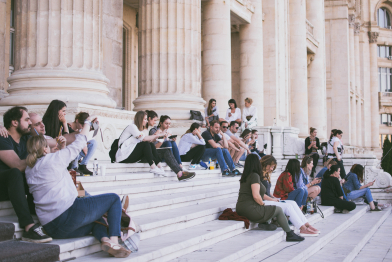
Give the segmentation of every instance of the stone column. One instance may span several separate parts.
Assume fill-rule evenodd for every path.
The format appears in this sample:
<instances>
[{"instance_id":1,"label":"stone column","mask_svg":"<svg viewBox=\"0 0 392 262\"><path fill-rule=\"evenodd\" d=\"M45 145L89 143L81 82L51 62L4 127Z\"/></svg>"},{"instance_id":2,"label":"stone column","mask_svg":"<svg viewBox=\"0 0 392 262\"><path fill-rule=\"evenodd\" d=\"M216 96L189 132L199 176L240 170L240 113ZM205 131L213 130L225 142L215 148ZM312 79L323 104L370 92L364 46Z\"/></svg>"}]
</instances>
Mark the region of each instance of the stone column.
<instances>
[{"instance_id":1,"label":"stone column","mask_svg":"<svg viewBox=\"0 0 392 262\"><path fill-rule=\"evenodd\" d=\"M357 111L362 109L360 105L361 103L360 99L362 91L361 84L360 60L360 41L359 37L360 33L360 23L355 23L354 28L354 36L355 58L355 71L356 81L355 79L356 86L355 90L357 103L356 110L356 126L354 127L356 132L356 142L355 146L362 147L362 124L361 111Z\"/></svg>"},{"instance_id":2,"label":"stone column","mask_svg":"<svg viewBox=\"0 0 392 262\"><path fill-rule=\"evenodd\" d=\"M356 109L356 96L353 92L350 101L350 109L351 127L351 146L356 146L356 140L353 139L356 139L357 130L355 129L357 128L356 124L356 118L357 114Z\"/></svg>"},{"instance_id":3,"label":"stone column","mask_svg":"<svg viewBox=\"0 0 392 262\"><path fill-rule=\"evenodd\" d=\"M277 159L283 159L283 127L275 126L271 128L272 140L273 138L272 145L272 156L273 156Z\"/></svg>"},{"instance_id":4,"label":"stone column","mask_svg":"<svg viewBox=\"0 0 392 262\"><path fill-rule=\"evenodd\" d=\"M355 49L354 29L355 21L355 16L354 14L350 14L348 19L349 23L349 45L350 67L350 89L354 94L352 100L351 98L350 115L350 134L349 141L350 145L355 145L356 143L356 115L355 98L356 78Z\"/></svg>"},{"instance_id":5,"label":"stone column","mask_svg":"<svg viewBox=\"0 0 392 262\"><path fill-rule=\"evenodd\" d=\"M15 0L16 20L15 61L15 72L7 79L11 86L8 90L9 96L1 100L0 104L4 106L21 105L47 104L54 99L59 99L65 102L81 103L109 107L115 107L116 103L106 95L110 92L107 88L108 80L102 72L102 6L103 0L67 1L35 0Z\"/></svg>"},{"instance_id":6,"label":"stone column","mask_svg":"<svg viewBox=\"0 0 392 262\"><path fill-rule=\"evenodd\" d=\"M377 56L377 39L380 33L374 32L369 31L368 34L369 38L370 54L370 79L371 87L370 85L371 101L371 124L372 128L371 137L371 145L372 149L379 149L379 127L380 123L379 108L378 94L379 90L378 69Z\"/></svg>"},{"instance_id":7,"label":"stone column","mask_svg":"<svg viewBox=\"0 0 392 262\"><path fill-rule=\"evenodd\" d=\"M224 118L228 105L228 101L231 97L231 45L230 0L212 0L203 2L203 15L202 20L203 36L202 81L202 97L208 102L210 98L215 98L220 111L219 110L220 117Z\"/></svg>"},{"instance_id":8,"label":"stone column","mask_svg":"<svg viewBox=\"0 0 392 262\"><path fill-rule=\"evenodd\" d=\"M158 114L165 113L175 119L182 120L189 120L189 110L197 110L202 111L205 102L200 96L200 85L201 81L200 68L200 30L200 20L201 12L200 1L162 0L151 1L147 0L139 0L139 7L139 88L139 96L134 102L134 111L150 109L155 110Z\"/></svg>"},{"instance_id":9,"label":"stone column","mask_svg":"<svg viewBox=\"0 0 392 262\"><path fill-rule=\"evenodd\" d=\"M290 74L291 92L290 90L291 98L291 126L301 129L299 135L301 137L307 137L309 132L308 127L308 99L307 76L307 61L306 38L306 0L289 0L290 32Z\"/></svg>"},{"instance_id":10,"label":"stone column","mask_svg":"<svg viewBox=\"0 0 392 262\"><path fill-rule=\"evenodd\" d=\"M327 123L326 100L326 66L325 43L325 30L324 7L324 0L307 0L306 4L307 12L307 18L312 25L314 26L313 33L314 38L319 42L318 48L313 60L309 66L308 74L308 80L309 88L308 86L309 125L318 129L318 137L323 140L327 138Z\"/></svg>"},{"instance_id":11,"label":"stone column","mask_svg":"<svg viewBox=\"0 0 392 262\"><path fill-rule=\"evenodd\" d=\"M4 0L0 0L0 61L3 61L0 64L0 98L2 97L2 93L8 88L8 84L7 80L9 73L9 53L10 45L9 47L10 39L10 23L9 25L10 17L10 12L11 8L10 7L11 1Z\"/></svg>"},{"instance_id":12,"label":"stone column","mask_svg":"<svg viewBox=\"0 0 392 262\"><path fill-rule=\"evenodd\" d=\"M263 23L262 2L259 0L252 0L251 2L254 7L251 24L241 25L239 34L240 42L240 99L239 103L242 110L244 107L244 99L248 97L253 98L253 105L257 107L258 122L258 126L264 126L264 110L263 81Z\"/></svg>"}]
</instances>

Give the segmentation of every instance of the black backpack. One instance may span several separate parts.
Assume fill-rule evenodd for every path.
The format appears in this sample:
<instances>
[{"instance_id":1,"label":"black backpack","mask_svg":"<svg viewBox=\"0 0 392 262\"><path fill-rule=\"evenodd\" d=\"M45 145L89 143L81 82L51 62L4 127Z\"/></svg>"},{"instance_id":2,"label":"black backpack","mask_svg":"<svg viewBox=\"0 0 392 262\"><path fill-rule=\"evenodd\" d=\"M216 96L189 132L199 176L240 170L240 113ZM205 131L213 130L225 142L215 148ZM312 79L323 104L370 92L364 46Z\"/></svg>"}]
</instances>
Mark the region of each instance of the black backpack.
<instances>
[{"instance_id":1,"label":"black backpack","mask_svg":"<svg viewBox=\"0 0 392 262\"><path fill-rule=\"evenodd\" d=\"M114 140L111 146L111 148L109 152L109 156L111 160L111 163L114 163L116 159L116 154L119 148L119 139L122 135L126 128L125 128L123 132L121 133L120 137L117 139ZM129 137L130 138L132 135Z\"/></svg>"}]
</instances>

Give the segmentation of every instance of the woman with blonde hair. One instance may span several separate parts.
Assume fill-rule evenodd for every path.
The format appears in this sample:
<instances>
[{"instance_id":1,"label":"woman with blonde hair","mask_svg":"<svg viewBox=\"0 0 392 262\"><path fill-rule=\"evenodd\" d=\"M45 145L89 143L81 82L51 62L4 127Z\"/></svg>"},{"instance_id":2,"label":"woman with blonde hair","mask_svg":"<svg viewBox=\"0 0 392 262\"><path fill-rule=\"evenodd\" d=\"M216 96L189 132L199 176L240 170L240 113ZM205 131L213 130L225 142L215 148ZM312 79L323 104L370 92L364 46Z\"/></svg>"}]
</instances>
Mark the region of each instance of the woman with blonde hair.
<instances>
[{"instance_id":1,"label":"woman with blonde hair","mask_svg":"<svg viewBox=\"0 0 392 262\"><path fill-rule=\"evenodd\" d=\"M87 144L87 135L95 119L94 117L88 117L84 124L80 133L75 136L75 141L66 148L66 140L63 136L58 138L57 152L51 154L46 139L42 136L32 136L27 143L27 147L28 155L26 159L27 166L26 171L26 178L29 189L33 196L37 215L40 222L45 230L52 238L59 239L83 237L92 233L96 239L100 241L102 250L116 257L128 257L131 252L123 247L118 243L118 239L121 235L121 202L119 196L113 193L91 196L87 198L78 198L78 192L67 169L68 164L74 159ZM109 228L94 222L97 221L106 224L102 217L106 212Z\"/></svg>"},{"instance_id":2,"label":"woman with blonde hair","mask_svg":"<svg viewBox=\"0 0 392 262\"><path fill-rule=\"evenodd\" d=\"M257 126L257 108L254 106L252 106L253 100L250 98L246 98L245 101L245 107L243 108L242 117L242 130L244 130L246 128L251 129Z\"/></svg>"},{"instance_id":3,"label":"woman with blonde hair","mask_svg":"<svg viewBox=\"0 0 392 262\"><path fill-rule=\"evenodd\" d=\"M303 188L307 190L308 192L308 197L312 199L316 197L320 194L321 190L320 186L316 185L321 182L321 178L315 178L311 183L309 179L309 174L311 173L313 166L313 161L312 157L308 156L305 156L302 161L301 163L300 174L298 177L294 177L294 186L296 189L299 188Z\"/></svg>"},{"instance_id":4,"label":"woman with blonde hair","mask_svg":"<svg viewBox=\"0 0 392 262\"><path fill-rule=\"evenodd\" d=\"M213 98L211 98L208 103L208 105L205 109L205 114L206 126L209 127L211 121L216 120L220 121L220 122L224 120L223 118L219 118L219 110L216 104L216 100Z\"/></svg>"}]
</instances>

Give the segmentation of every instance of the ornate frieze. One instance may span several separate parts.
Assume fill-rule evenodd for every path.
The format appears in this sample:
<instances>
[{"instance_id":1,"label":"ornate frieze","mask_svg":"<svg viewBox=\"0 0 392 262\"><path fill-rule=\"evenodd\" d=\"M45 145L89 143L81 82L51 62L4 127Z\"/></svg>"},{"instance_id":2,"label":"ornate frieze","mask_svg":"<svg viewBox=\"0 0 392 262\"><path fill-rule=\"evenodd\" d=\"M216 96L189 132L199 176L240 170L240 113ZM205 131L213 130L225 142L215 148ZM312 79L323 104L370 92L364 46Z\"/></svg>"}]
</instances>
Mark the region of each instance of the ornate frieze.
<instances>
[{"instance_id":1,"label":"ornate frieze","mask_svg":"<svg viewBox=\"0 0 392 262\"><path fill-rule=\"evenodd\" d=\"M354 14L350 14L348 17L349 27L354 27L355 23L355 15Z\"/></svg>"},{"instance_id":2,"label":"ornate frieze","mask_svg":"<svg viewBox=\"0 0 392 262\"><path fill-rule=\"evenodd\" d=\"M377 41L379 34L378 32L368 32L369 39L369 43L377 43Z\"/></svg>"},{"instance_id":3,"label":"ornate frieze","mask_svg":"<svg viewBox=\"0 0 392 262\"><path fill-rule=\"evenodd\" d=\"M357 21L354 25L354 35L359 35L361 27L361 24L358 22Z\"/></svg>"}]
</instances>

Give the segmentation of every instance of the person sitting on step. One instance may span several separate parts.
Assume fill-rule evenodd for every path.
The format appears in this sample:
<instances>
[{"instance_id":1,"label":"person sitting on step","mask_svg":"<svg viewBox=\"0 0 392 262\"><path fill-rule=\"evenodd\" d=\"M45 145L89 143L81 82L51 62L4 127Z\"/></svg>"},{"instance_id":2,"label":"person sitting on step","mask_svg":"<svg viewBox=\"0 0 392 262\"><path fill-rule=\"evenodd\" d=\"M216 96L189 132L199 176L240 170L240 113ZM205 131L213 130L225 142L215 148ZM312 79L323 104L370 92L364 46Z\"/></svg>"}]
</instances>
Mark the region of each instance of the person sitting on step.
<instances>
[{"instance_id":1,"label":"person sitting on step","mask_svg":"<svg viewBox=\"0 0 392 262\"><path fill-rule=\"evenodd\" d=\"M259 147L258 138L258 131L256 130L252 130L251 138L248 140L250 140L248 144L251 152L256 152L261 158L267 154L263 153L267 146L267 144L264 144L264 148L260 151Z\"/></svg>"},{"instance_id":2,"label":"person sitting on step","mask_svg":"<svg viewBox=\"0 0 392 262\"><path fill-rule=\"evenodd\" d=\"M206 149L205 144L206 144L204 139L201 135L201 128L200 124L195 122L190 127L186 132L181 138L178 147L180 155L182 161L187 162L191 162L190 165L189 170L198 170L196 169L205 170L207 166L201 159Z\"/></svg>"},{"instance_id":3,"label":"person sitting on step","mask_svg":"<svg viewBox=\"0 0 392 262\"><path fill-rule=\"evenodd\" d=\"M243 142L250 148L251 136L251 131L250 129L246 129L241 133L240 138L242 141ZM244 152L240 159L241 161L245 161L245 160L247 156L247 152L244 151ZM251 150L251 154L253 154L257 155L260 160L261 158L257 152L253 151L253 153Z\"/></svg>"},{"instance_id":4,"label":"person sitting on step","mask_svg":"<svg viewBox=\"0 0 392 262\"><path fill-rule=\"evenodd\" d=\"M300 169L300 162L296 159L290 159L287 164L285 170L280 175L276 183L273 195L277 198L279 198L282 200L291 200L295 201L300 209L302 210L304 205L306 205L308 194L308 190L303 187L295 188L294 183L294 178L299 178L301 170Z\"/></svg>"},{"instance_id":5,"label":"person sitting on step","mask_svg":"<svg viewBox=\"0 0 392 262\"><path fill-rule=\"evenodd\" d=\"M317 129L312 127L310 127L310 136L305 139L305 154L311 156L313 159L313 165L314 163L310 176L313 177L315 177L314 176L319 158L318 150L321 150L320 142L318 137L317 136Z\"/></svg>"},{"instance_id":6,"label":"person sitting on step","mask_svg":"<svg viewBox=\"0 0 392 262\"><path fill-rule=\"evenodd\" d=\"M24 173L27 165L25 160L27 156L27 142L29 135L31 123L30 118L25 107L14 107L4 112L3 121L6 130L1 127L0 146L0 201L11 201L13 207L17 216L20 228L23 228L22 240L37 243L43 243L52 241L52 239L43 232L42 227L39 223L35 223L31 215L35 213L35 207L33 197L29 192Z\"/></svg>"},{"instance_id":7,"label":"person sitting on step","mask_svg":"<svg viewBox=\"0 0 392 262\"><path fill-rule=\"evenodd\" d=\"M321 185L321 201L322 205L329 206L335 206L335 213L344 213L344 214L348 213L356 208L356 204L353 202L343 200L343 191L341 187L341 184L339 180L340 176L340 169L339 165L332 165L331 168L324 173L323 178Z\"/></svg>"},{"instance_id":8,"label":"person sitting on step","mask_svg":"<svg viewBox=\"0 0 392 262\"><path fill-rule=\"evenodd\" d=\"M318 180L320 179L314 179L311 183L309 179L309 174L311 173L313 166L313 161L312 157L308 156L305 156L302 161L300 171L300 175L298 176L294 176L294 187L297 188L303 188L307 190L308 192L308 196L311 200L312 199L316 198L319 194L321 190L321 189L317 184L322 181Z\"/></svg>"},{"instance_id":9,"label":"person sitting on step","mask_svg":"<svg viewBox=\"0 0 392 262\"><path fill-rule=\"evenodd\" d=\"M87 145L80 153L76 158L75 160L71 162L71 169L81 174L86 174L91 175L94 173L87 169L87 164L94 154L97 148L97 143L95 139L93 134L92 136L90 131L89 135ZM85 121L89 116L89 114L85 112L79 112L75 117L75 121L69 124L69 130L70 134L75 132L79 132L82 128ZM96 135L98 130L97 130L93 133ZM82 160L79 165L79 160L81 160L82 158ZM99 124L98 122L97 120L97 124Z\"/></svg>"},{"instance_id":10,"label":"person sitting on step","mask_svg":"<svg viewBox=\"0 0 392 262\"><path fill-rule=\"evenodd\" d=\"M257 108L254 106L252 106L253 100L250 98L245 98L245 106L242 111L242 130L246 130L244 129L246 128L251 130L257 126Z\"/></svg>"},{"instance_id":11,"label":"person sitting on step","mask_svg":"<svg viewBox=\"0 0 392 262\"><path fill-rule=\"evenodd\" d=\"M364 168L361 164L354 164L351 168L349 173L345 177L346 182L343 184L343 188L346 194L348 200L351 201L357 198L364 197L366 201L364 201L370 205L370 211L381 211L380 207L375 206L370 188L369 187L373 186L375 181L372 181L364 185L361 185L361 182L363 182Z\"/></svg>"},{"instance_id":12,"label":"person sitting on step","mask_svg":"<svg viewBox=\"0 0 392 262\"><path fill-rule=\"evenodd\" d=\"M157 151L159 157L166 162L173 172L177 174L177 178L180 180L187 180L191 179L195 176L195 172L188 172L183 170L182 164L178 148L176 142L176 137L168 138L172 135L169 132L171 121L170 117L166 115L161 116L158 126L155 126L157 115L155 111L147 111L147 116L148 120L147 125L152 128L149 131L149 135L151 136L155 134L159 131L159 133L165 133L161 139L156 139L152 141L155 146L158 150Z\"/></svg>"},{"instance_id":13,"label":"person sitting on step","mask_svg":"<svg viewBox=\"0 0 392 262\"><path fill-rule=\"evenodd\" d=\"M78 198L77 190L67 169L68 164L79 155L82 148L86 146L87 142L87 136L93 122L96 118L92 116L87 118L80 133L76 135L76 140L70 145L66 147L66 140L63 136L58 137L60 150L54 153L50 153L50 149L44 136L32 136L27 143L27 147L28 155L26 161L27 165L26 172L26 178L29 189L34 197L36 212L39 220L47 234L56 239L76 238L86 236L92 233L96 239L101 242L101 249L116 257L128 257L131 252L123 247L118 243L118 239L121 235L121 212L122 208L120 199L118 195L113 193L92 196L85 198ZM94 222L97 221L106 224L102 216L107 213L107 220L109 225L109 229L103 225Z\"/></svg>"},{"instance_id":14,"label":"person sitting on step","mask_svg":"<svg viewBox=\"0 0 392 262\"><path fill-rule=\"evenodd\" d=\"M227 110L225 120L229 122L230 123L231 121L235 121L239 124L241 124L241 112L240 108L238 108L235 100L234 99L230 99L228 102L229 107Z\"/></svg>"},{"instance_id":15,"label":"person sitting on step","mask_svg":"<svg viewBox=\"0 0 392 262\"><path fill-rule=\"evenodd\" d=\"M329 159L324 163L324 167L317 173L316 178L322 179L325 172L330 169L332 165L337 165L337 162L335 161L331 158ZM321 182L320 182L317 184L316 185L321 187Z\"/></svg>"},{"instance_id":16,"label":"person sitting on step","mask_svg":"<svg viewBox=\"0 0 392 262\"><path fill-rule=\"evenodd\" d=\"M239 126L238 122L234 121L231 121L228 128L225 133L226 134L236 143L237 146L242 148L246 151L248 155L252 153L251 152L248 147L237 134L239 127ZM239 165L239 167L242 167L242 165ZM238 163L237 164L238 166Z\"/></svg>"},{"instance_id":17,"label":"person sitting on step","mask_svg":"<svg viewBox=\"0 0 392 262\"><path fill-rule=\"evenodd\" d=\"M214 120L223 121L225 120L223 118L219 118L219 110L216 104L216 100L213 98L212 98L209 100L208 107L205 108L205 116L206 126L208 127L210 126L210 122Z\"/></svg>"},{"instance_id":18,"label":"person sitting on step","mask_svg":"<svg viewBox=\"0 0 392 262\"><path fill-rule=\"evenodd\" d=\"M228 123L227 121L224 121L220 122L220 128L228 143L228 149L235 165L235 166L239 167L243 167L239 162L240 159L243 154L245 153L246 149L239 146L239 144L233 139L227 134L225 133L228 129ZM220 134L218 134L221 139L222 139L222 135Z\"/></svg>"},{"instance_id":19,"label":"person sitting on step","mask_svg":"<svg viewBox=\"0 0 392 262\"><path fill-rule=\"evenodd\" d=\"M209 161L209 159L217 159L223 175L224 176L241 175L241 173L236 169L232 159L228 150L226 149L228 146L227 140L222 131L220 131L220 125L218 121L215 120L210 123L210 128L203 132L202 136L206 142L206 148L202 158L203 161ZM218 143L222 140L223 146ZM222 138L219 137L219 132L222 136Z\"/></svg>"},{"instance_id":20,"label":"person sitting on step","mask_svg":"<svg viewBox=\"0 0 392 262\"><path fill-rule=\"evenodd\" d=\"M260 160L261 168L261 174L260 178L262 183L266 189L264 197L264 203L267 205L275 205L281 207L286 216L288 216L293 225L300 230L300 236L307 237L317 236L321 232L310 225L306 218L299 207L295 201L289 200L283 200L279 201L279 199L272 197L270 193L271 183L271 173L275 170L277 163L276 159L273 156L269 155L264 157Z\"/></svg>"},{"instance_id":21,"label":"person sitting on step","mask_svg":"<svg viewBox=\"0 0 392 262\"><path fill-rule=\"evenodd\" d=\"M267 223L270 219L276 218L278 223L286 233L286 241L303 241L304 238L295 234L293 230L291 230L286 217L281 207L274 205L266 205L264 199L266 190L261 181L262 171L258 157L252 154L247 157L245 161L244 170L240 180L240 188L236 208L237 215L244 216L252 222L259 223L257 229L271 231L278 229L276 225Z\"/></svg>"}]
</instances>

